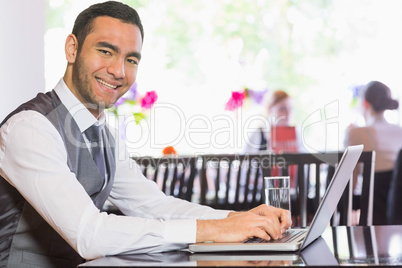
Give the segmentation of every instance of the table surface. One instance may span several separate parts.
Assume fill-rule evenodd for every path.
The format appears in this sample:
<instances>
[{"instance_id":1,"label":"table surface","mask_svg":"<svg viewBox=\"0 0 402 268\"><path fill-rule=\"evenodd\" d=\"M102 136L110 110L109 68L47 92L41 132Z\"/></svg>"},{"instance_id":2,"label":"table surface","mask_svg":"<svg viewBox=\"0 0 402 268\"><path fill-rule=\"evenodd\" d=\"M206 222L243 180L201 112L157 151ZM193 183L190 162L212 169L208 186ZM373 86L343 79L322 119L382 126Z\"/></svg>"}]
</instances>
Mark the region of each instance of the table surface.
<instances>
[{"instance_id":1,"label":"table surface","mask_svg":"<svg viewBox=\"0 0 402 268\"><path fill-rule=\"evenodd\" d=\"M155 254L137 254L107 257L87 262L78 267L111 267L115 266L122 267L126 266L130 267L141 266L157 267L164 266L178 266L182 267L197 266L288 266L337 266L341 265L386 266L402 266L402 225L391 225L389 226L356 226L348 227L344 226L332 227L328 227L321 237L300 252L270 252L200 253L192 253L188 251L170 252Z\"/></svg>"}]
</instances>

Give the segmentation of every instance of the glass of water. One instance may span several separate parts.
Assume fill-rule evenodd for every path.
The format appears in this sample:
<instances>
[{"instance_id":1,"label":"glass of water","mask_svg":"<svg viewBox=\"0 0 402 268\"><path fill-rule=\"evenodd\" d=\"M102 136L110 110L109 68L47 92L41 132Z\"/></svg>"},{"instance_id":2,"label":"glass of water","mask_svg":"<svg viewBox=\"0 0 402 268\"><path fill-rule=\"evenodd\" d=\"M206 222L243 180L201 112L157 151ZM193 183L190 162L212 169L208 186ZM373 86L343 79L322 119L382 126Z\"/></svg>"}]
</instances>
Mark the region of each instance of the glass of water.
<instances>
[{"instance_id":1,"label":"glass of water","mask_svg":"<svg viewBox=\"0 0 402 268\"><path fill-rule=\"evenodd\" d=\"M289 187L290 183L290 179L289 176L276 176L274 177L264 177L265 200L265 204L275 207L290 210L290 191Z\"/></svg>"}]
</instances>

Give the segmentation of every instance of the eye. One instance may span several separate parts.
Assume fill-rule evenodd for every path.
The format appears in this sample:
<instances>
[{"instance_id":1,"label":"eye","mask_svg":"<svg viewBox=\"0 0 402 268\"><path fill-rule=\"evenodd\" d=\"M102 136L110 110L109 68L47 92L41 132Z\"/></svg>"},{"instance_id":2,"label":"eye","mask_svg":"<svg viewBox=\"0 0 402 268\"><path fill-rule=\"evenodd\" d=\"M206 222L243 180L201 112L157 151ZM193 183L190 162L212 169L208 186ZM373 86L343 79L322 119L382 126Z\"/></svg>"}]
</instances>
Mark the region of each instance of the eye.
<instances>
[{"instance_id":1,"label":"eye","mask_svg":"<svg viewBox=\"0 0 402 268\"><path fill-rule=\"evenodd\" d=\"M99 53L100 52L106 55L111 55L111 53L109 51L101 49L99 49Z\"/></svg>"},{"instance_id":2,"label":"eye","mask_svg":"<svg viewBox=\"0 0 402 268\"><path fill-rule=\"evenodd\" d=\"M131 64L138 65L138 60L134 59L127 59L127 62Z\"/></svg>"}]
</instances>

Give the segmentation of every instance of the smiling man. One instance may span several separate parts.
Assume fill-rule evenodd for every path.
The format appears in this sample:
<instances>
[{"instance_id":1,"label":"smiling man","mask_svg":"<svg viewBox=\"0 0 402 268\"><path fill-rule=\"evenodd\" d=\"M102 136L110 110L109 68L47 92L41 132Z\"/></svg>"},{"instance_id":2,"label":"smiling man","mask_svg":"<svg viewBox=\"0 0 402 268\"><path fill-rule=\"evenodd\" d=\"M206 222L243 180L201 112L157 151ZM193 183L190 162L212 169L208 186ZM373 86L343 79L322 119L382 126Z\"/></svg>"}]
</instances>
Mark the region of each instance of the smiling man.
<instances>
[{"instance_id":1,"label":"smiling man","mask_svg":"<svg viewBox=\"0 0 402 268\"><path fill-rule=\"evenodd\" d=\"M10 114L0 125L0 267L71 267L90 259L119 254L159 252L186 248L189 243L206 241L237 242L255 236L267 239L278 239L291 224L289 211L262 205L247 212L221 211L167 196L160 191L155 183L145 178L137 165L133 164L125 149L117 146L125 142L116 142L105 122L104 109L112 106L135 82L144 37L142 24L136 11L128 6L118 2L110 1L94 5L85 10L77 17L72 33L66 38L65 49L67 64L66 73L52 91L38 94L35 98L23 104ZM105 213L102 209L106 200L110 201L125 214L120 216Z\"/></svg>"}]
</instances>

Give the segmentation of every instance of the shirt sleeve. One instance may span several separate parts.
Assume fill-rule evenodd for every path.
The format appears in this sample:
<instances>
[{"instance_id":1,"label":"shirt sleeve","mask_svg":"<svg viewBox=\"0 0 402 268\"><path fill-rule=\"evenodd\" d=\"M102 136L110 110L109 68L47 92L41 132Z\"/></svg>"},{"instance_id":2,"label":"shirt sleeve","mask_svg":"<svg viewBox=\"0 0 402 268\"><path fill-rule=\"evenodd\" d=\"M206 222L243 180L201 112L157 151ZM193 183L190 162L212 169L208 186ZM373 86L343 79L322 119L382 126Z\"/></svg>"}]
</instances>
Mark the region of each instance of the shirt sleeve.
<instances>
[{"instance_id":1,"label":"shirt sleeve","mask_svg":"<svg viewBox=\"0 0 402 268\"><path fill-rule=\"evenodd\" d=\"M68 157L61 136L49 121L42 115L33 111L24 111L12 116L0 130L0 171L2 176L21 193L24 197L47 222L84 258L89 259L125 253L139 253L158 252L182 248L195 240L196 228L196 214L200 212L200 218L221 218L226 217L228 212L218 211L195 205L181 205L185 203L165 196L153 185L143 177L137 167L123 169L119 175L113 190L111 198L123 208L129 211L128 216L118 216L99 211L95 206L85 190L67 166ZM198 207L184 215L178 216L185 208ZM187 234L180 238L174 238L174 234L182 232ZM172 208L163 213L168 206L178 204L178 208ZM132 173L127 177L122 176L128 172ZM118 161L118 168L123 165ZM126 160L121 163L131 163ZM165 205L161 204L166 201Z\"/></svg>"},{"instance_id":2,"label":"shirt sleeve","mask_svg":"<svg viewBox=\"0 0 402 268\"><path fill-rule=\"evenodd\" d=\"M196 234L196 219L221 219L227 217L229 211L212 209L212 208L169 196L167 196L160 190L155 182L146 178L142 173L139 166L129 156L123 140L119 140L119 145L116 154L118 157L114 184L109 199L116 206L126 215L144 218L155 219L164 223L166 229L163 233L163 240L167 247L170 244L174 245L178 243L191 243L195 242Z\"/></svg>"}]
</instances>

